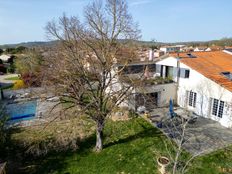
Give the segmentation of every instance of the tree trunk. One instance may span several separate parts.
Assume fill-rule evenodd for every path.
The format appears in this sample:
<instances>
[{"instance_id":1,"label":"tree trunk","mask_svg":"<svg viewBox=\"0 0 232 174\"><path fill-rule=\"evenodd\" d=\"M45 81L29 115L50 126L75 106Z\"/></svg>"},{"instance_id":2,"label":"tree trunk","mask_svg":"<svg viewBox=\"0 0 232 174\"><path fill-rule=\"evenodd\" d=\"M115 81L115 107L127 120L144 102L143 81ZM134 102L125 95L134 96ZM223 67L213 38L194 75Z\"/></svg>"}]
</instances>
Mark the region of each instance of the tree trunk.
<instances>
[{"instance_id":1,"label":"tree trunk","mask_svg":"<svg viewBox=\"0 0 232 174\"><path fill-rule=\"evenodd\" d=\"M96 147L95 147L97 152L100 152L103 148L103 130L104 124L102 122L98 121L97 123L96 134Z\"/></svg>"}]
</instances>

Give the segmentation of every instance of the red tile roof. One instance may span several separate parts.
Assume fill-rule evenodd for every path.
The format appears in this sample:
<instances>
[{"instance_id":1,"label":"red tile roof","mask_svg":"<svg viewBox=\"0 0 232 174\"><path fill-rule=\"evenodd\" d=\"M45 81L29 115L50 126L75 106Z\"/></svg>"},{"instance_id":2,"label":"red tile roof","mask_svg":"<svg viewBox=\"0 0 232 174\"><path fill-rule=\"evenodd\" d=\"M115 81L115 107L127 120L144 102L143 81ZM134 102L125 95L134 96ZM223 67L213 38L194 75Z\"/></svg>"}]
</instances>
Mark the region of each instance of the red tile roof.
<instances>
[{"instance_id":1,"label":"red tile roof","mask_svg":"<svg viewBox=\"0 0 232 174\"><path fill-rule=\"evenodd\" d=\"M186 54L188 53L179 53L180 61L186 65L197 71L206 77L214 81L225 88L230 91L232 91L232 81L227 78L223 75L220 73L225 72L231 72L232 74L232 55L225 53L222 51L214 51L210 52L192 52L191 54L197 58L191 58ZM173 54L170 54L171 56L178 57L177 53Z\"/></svg>"}]
</instances>

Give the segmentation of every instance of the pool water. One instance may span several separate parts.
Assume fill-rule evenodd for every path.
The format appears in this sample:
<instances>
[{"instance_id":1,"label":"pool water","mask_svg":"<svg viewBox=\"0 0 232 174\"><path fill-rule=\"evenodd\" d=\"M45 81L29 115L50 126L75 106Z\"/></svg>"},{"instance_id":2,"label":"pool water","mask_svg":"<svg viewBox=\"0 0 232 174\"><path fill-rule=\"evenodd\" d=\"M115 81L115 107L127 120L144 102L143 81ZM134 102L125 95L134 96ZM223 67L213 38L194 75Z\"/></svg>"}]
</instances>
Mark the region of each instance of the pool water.
<instances>
[{"instance_id":1,"label":"pool water","mask_svg":"<svg viewBox=\"0 0 232 174\"><path fill-rule=\"evenodd\" d=\"M30 120L34 118L36 114L37 101L33 100L35 101L28 101L15 103L9 104L6 107L6 112L9 117L10 117L10 121L17 122L26 120Z\"/></svg>"}]
</instances>

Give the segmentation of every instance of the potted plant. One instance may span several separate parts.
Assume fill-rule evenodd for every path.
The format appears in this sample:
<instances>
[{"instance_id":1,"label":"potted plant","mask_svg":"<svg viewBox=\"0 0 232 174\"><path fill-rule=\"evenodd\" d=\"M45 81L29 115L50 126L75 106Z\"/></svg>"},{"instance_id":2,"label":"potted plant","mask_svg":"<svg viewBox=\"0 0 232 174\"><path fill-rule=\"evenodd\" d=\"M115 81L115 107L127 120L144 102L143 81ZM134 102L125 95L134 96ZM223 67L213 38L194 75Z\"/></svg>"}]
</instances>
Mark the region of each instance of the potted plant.
<instances>
[{"instance_id":1,"label":"potted plant","mask_svg":"<svg viewBox=\"0 0 232 174\"><path fill-rule=\"evenodd\" d=\"M167 157L161 156L157 159L158 167L159 165L159 170L161 174L167 174L166 171L166 167L169 165L170 161Z\"/></svg>"}]
</instances>

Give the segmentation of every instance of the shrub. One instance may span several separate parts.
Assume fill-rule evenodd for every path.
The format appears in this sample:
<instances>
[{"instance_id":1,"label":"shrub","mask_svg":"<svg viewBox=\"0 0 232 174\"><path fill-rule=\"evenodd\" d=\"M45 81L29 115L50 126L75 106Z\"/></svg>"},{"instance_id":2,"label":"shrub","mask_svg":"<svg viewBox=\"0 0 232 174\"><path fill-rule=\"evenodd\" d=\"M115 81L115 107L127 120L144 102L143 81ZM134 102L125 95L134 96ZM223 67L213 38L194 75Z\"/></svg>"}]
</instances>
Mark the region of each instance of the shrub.
<instances>
[{"instance_id":1,"label":"shrub","mask_svg":"<svg viewBox=\"0 0 232 174\"><path fill-rule=\"evenodd\" d=\"M37 87L41 85L41 80L38 74L37 75L32 73L28 74L30 73L25 73L21 75L21 78L24 82L26 86L30 86Z\"/></svg>"},{"instance_id":2,"label":"shrub","mask_svg":"<svg viewBox=\"0 0 232 174\"><path fill-rule=\"evenodd\" d=\"M13 89L19 89L27 87L26 86L23 80L16 80L14 83Z\"/></svg>"}]
</instances>

